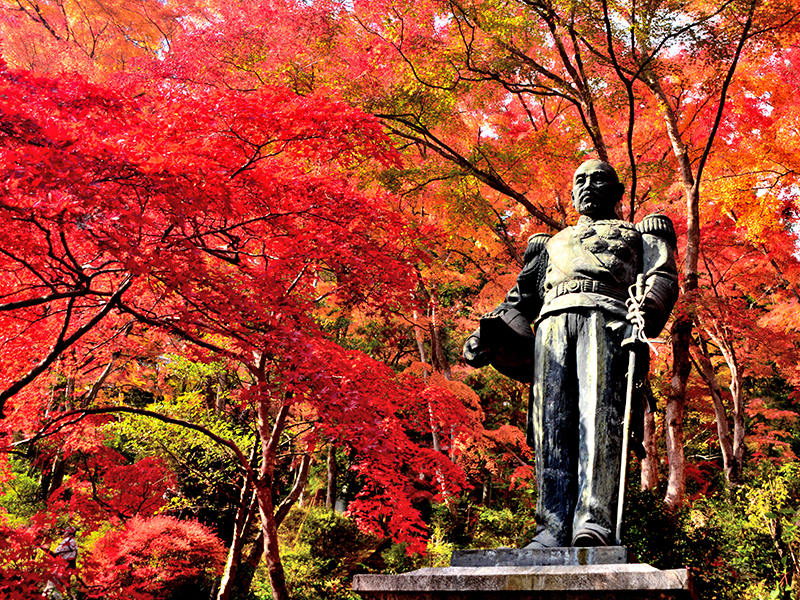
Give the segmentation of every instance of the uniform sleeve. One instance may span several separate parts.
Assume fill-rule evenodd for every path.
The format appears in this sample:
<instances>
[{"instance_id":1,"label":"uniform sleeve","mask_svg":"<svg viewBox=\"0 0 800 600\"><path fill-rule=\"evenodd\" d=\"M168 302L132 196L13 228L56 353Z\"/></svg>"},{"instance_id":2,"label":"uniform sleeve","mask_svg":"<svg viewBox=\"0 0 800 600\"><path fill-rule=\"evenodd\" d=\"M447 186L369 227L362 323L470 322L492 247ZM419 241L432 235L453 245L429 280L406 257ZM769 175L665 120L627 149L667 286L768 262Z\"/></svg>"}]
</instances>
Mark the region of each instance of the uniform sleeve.
<instances>
[{"instance_id":1,"label":"uniform sleeve","mask_svg":"<svg viewBox=\"0 0 800 600\"><path fill-rule=\"evenodd\" d=\"M511 309L515 309L530 322L534 321L538 315L543 303L544 295L544 280L548 259L546 244L551 236L547 234L535 234L529 238L524 257L524 265L518 277L515 285L507 294L503 302L498 305L489 315L501 315Z\"/></svg>"},{"instance_id":2,"label":"uniform sleeve","mask_svg":"<svg viewBox=\"0 0 800 600\"><path fill-rule=\"evenodd\" d=\"M676 238L671 220L663 214L647 215L636 227L642 235L643 247L643 271L646 285L644 308L646 324L645 333L648 337L655 337L659 335L667 321L678 296L678 275L675 256Z\"/></svg>"},{"instance_id":3,"label":"uniform sleeve","mask_svg":"<svg viewBox=\"0 0 800 600\"><path fill-rule=\"evenodd\" d=\"M529 238L524 257L524 266L518 277L515 285L506 295L505 299L492 311L482 318L483 323L504 318L511 326L512 330L520 327L520 317L529 323L537 317L542 306L544 294L544 277L547 264L547 254L546 245L550 236L546 234L535 234ZM468 364L477 368L492 363L503 372L495 359L505 350L497 340L488 340L485 332L482 340L480 327L469 336L463 350L463 357ZM509 346L513 346L513 342L509 341Z\"/></svg>"}]
</instances>

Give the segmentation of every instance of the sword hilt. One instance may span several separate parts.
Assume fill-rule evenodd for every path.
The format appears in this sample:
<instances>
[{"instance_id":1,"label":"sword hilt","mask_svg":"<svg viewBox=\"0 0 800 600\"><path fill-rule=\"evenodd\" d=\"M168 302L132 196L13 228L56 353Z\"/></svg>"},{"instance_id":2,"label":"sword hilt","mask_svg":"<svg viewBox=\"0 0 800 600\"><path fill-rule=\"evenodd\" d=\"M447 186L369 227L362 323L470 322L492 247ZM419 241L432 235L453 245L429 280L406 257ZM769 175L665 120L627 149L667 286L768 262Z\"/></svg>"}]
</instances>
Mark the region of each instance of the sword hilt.
<instances>
[{"instance_id":1,"label":"sword hilt","mask_svg":"<svg viewBox=\"0 0 800 600\"><path fill-rule=\"evenodd\" d=\"M629 287L630 298L628 302L629 308L633 310L637 320L633 324L633 328L630 336L623 341L622 345L627 346L639 342L643 342L642 335L645 325L644 316L641 311L644 302L645 290L645 275L640 273L637 276L635 284Z\"/></svg>"}]
</instances>

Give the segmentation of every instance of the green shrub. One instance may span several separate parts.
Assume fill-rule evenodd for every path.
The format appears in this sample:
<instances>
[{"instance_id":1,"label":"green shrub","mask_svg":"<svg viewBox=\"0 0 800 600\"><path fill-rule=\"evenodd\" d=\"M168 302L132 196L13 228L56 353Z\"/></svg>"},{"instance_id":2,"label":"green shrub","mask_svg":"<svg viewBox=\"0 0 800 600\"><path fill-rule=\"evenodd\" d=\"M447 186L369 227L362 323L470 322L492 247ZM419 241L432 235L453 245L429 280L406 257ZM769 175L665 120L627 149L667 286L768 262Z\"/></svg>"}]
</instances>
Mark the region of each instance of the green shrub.
<instances>
[{"instance_id":1,"label":"green shrub","mask_svg":"<svg viewBox=\"0 0 800 600\"><path fill-rule=\"evenodd\" d=\"M363 569L362 562L374 554L381 544L381 540L361 533L352 520L338 513L319 508L306 509L294 508L283 523L280 533L282 544L282 557L289 588L295 600L357 600L357 596L350 591L353 573Z\"/></svg>"}]
</instances>

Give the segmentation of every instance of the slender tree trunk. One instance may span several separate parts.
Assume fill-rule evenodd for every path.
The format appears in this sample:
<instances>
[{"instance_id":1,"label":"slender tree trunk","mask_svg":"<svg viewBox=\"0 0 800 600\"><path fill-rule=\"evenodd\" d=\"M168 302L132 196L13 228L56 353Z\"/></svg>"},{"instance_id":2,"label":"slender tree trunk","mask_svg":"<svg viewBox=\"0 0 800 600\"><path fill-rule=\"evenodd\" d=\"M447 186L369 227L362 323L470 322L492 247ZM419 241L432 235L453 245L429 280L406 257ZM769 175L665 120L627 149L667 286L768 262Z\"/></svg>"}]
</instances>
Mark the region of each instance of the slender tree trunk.
<instances>
[{"instance_id":1,"label":"slender tree trunk","mask_svg":"<svg viewBox=\"0 0 800 600\"><path fill-rule=\"evenodd\" d=\"M56 453L51 466L49 474L41 478L40 487L40 492L42 500L47 501L50 497L63 483L65 472L65 464L63 452L60 448Z\"/></svg>"},{"instance_id":2,"label":"slender tree trunk","mask_svg":"<svg viewBox=\"0 0 800 600\"><path fill-rule=\"evenodd\" d=\"M711 338L718 347L724 358L730 372L730 389L733 407L733 420L734 430L733 435L731 473L729 483L740 483L743 468L745 428L744 417L744 402L742 394L742 378L741 371L733 344L729 343L726 333L715 326L714 330L708 332Z\"/></svg>"},{"instance_id":3,"label":"slender tree trunk","mask_svg":"<svg viewBox=\"0 0 800 600\"><path fill-rule=\"evenodd\" d=\"M215 410L218 415L224 412L226 403L225 392L227 385L227 372L224 371L220 371L217 376L217 386L216 395Z\"/></svg>"},{"instance_id":4,"label":"slender tree trunk","mask_svg":"<svg viewBox=\"0 0 800 600\"><path fill-rule=\"evenodd\" d=\"M246 535L249 530L255 514L256 500L252 483L249 478L245 475L243 482L236 514L233 535L223 575L216 596L216 600L229 600L236 585L237 573L241 559L242 552L246 539ZM254 462L259 446L257 442L252 447L250 458L250 465Z\"/></svg>"},{"instance_id":5,"label":"slender tree trunk","mask_svg":"<svg viewBox=\"0 0 800 600\"><path fill-rule=\"evenodd\" d=\"M694 345L697 350L696 355L696 362L698 366L698 370L708 386L712 399L716 421L718 438L723 459L723 467L727 483L731 483L735 476L735 460L727 413L723 402L722 393L705 341L701 339L699 343Z\"/></svg>"},{"instance_id":6,"label":"slender tree trunk","mask_svg":"<svg viewBox=\"0 0 800 600\"><path fill-rule=\"evenodd\" d=\"M327 482L326 505L326 510L334 510L336 503L337 482L338 468L336 460L336 448L332 441L328 446L327 467Z\"/></svg>"},{"instance_id":7,"label":"slender tree trunk","mask_svg":"<svg viewBox=\"0 0 800 600\"><path fill-rule=\"evenodd\" d=\"M258 488L258 503L264 542L263 549L267 565L273 600L290 600L289 594L279 550L277 527L274 515L274 507L271 496L271 485L266 485L270 482L265 480Z\"/></svg>"},{"instance_id":8,"label":"slender tree trunk","mask_svg":"<svg viewBox=\"0 0 800 600\"><path fill-rule=\"evenodd\" d=\"M119 350L112 353L108 364L104 370L95 382L89 392L89 393L80 399L78 408L88 408L96 398L108 377L113 371L116 362L121 354ZM128 326L128 331L131 329Z\"/></svg>"},{"instance_id":9,"label":"slender tree trunk","mask_svg":"<svg viewBox=\"0 0 800 600\"><path fill-rule=\"evenodd\" d=\"M659 480L657 442L656 431L655 412L644 411L644 426L643 445L647 454L641 463L641 490L657 489Z\"/></svg>"},{"instance_id":10,"label":"slender tree trunk","mask_svg":"<svg viewBox=\"0 0 800 600\"><path fill-rule=\"evenodd\" d=\"M744 402L742 394L742 380L741 371L732 348L731 349L729 367L731 371L731 383L730 387L733 403L733 422L734 426L733 443L734 469L732 475L732 483L740 483L744 464L745 436L744 407Z\"/></svg>"},{"instance_id":11,"label":"slender tree trunk","mask_svg":"<svg viewBox=\"0 0 800 600\"><path fill-rule=\"evenodd\" d=\"M289 412L288 398L284 399L279 407L271 431L269 424L269 398L260 397L257 402L258 424L258 433L261 440L262 456L256 492L264 545L264 553L274 600L290 600L279 549L275 508L272 497L274 478L275 461L281 433L283 432Z\"/></svg>"},{"instance_id":12,"label":"slender tree trunk","mask_svg":"<svg viewBox=\"0 0 800 600\"><path fill-rule=\"evenodd\" d=\"M238 574L234 586L234 592L237 597L245 597L249 591L259 563L264 553L264 543L263 532L259 527L259 531L247 555L237 570Z\"/></svg>"},{"instance_id":13,"label":"slender tree trunk","mask_svg":"<svg viewBox=\"0 0 800 600\"><path fill-rule=\"evenodd\" d=\"M492 488L492 477L491 473L487 472L486 477L483 482L482 491L481 504L487 507L491 504Z\"/></svg>"},{"instance_id":14,"label":"slender tree trunk","mask_svg":"<svg viewBox=\"0 0 800 600\"><path fill-rule=\"evenodd\" d=\"M425 350L423 329L419 322L419 315L415 309L412 314L414 325L414 334L421 363L427 363L427 359Z\"/></svg>"},{"instance_id":15,"label":"slender tree trunk","mask_svg":"<svg viewBox=\"0 0 800 600\"><path fill-rule=\"evenodd\" d=\"M65 391L64 406L60 409L65 412L73 409L73 399L74 393L75 381L73 377L68 377Z\"/></svg>"},{"instance_id":16,"label":"slender tree trunk","mask_svg":"<svg viewBox=\"0 0 800 600\"><path fill-rule=\"evenodd\" d=\"M251 485L245 485L240 496L240 501L237 511L233 537L227 559L225 568L216 597L217 600L229 600L237 583L237 576L245 541L245 536L255 512L256 500Z\"/></svg>"},{"instance_id":17,"label":"slender tree trunk","mask_svg":"<svg viewBox=\"0 0 800 600\"><path fill-rule=\"evenodd\" d=\"M439 360L437 359L437 355L441 355L441 360L447 364L447 371L444 376L449 380L450 378L450 369L444 358L444 354L441 346L440 337L437 331L435 323L435 314L434 305L429 296L426 289L422 288L423 293L428 299L431 304L431 312L432 314L429 327L431 335L432 354L434 358L434 367L438 367ZM427 364L424 342L423 328L419 323L419 318L416 309L413 313L414 325L414 331L421 362ZM431 406L428 405L430 425L431 425L433 447L437 452L441 452L441 441L440 437ZM428 373L427 368L423 373L424 380L427 381Z\"/></svg>"},{"instance_id":18,"label":"slender tree trunk","mask_svg":"<svg viewBox=\"0 0 800 600\"><path fill-rule=\"evenodd\" d=\"M290 597L280 556L277 529L288 514L291 507L297 500L305 487L311 458L310 454L305 454L301 460L293 488L284 501L276 508L272 500L272 469L261 469L262 476L256 491L261 525L259 533L245 561L238 569L245 573L235 581L234 588L238 594L245 594L249 589L262 554L266 560L272 593L273 600L289 600ZM278 447L272 443L278 441L288 410L284 404L280 409L268 443L264 444L264 454L272 454L274 460L274 450Z\"/></svg>"},{"instance_id":19,"label":"slender tree trunk","mask_svg":"<svg viewBox=\"0 0 800 600\"><path fill-rule=\"evenodd\" d=\"M686 387L691 368L690 344L693 324L691 314L685 311L676 318L672 328L673 362L670 389L667 399L665 431L669 464L668 486L665 501L672 509L682 505L685 497L685 458L683 450L683 419L686 401ZM678 161L681 177L686 194L687 212L687 239L684 261L684 303L690 303L698 282L697 270L700 238L699 217L699 193L693 173L688 151L681 137L677 115L657 78L651 74L644 78L663 110L667 132L673 148L673 152Z\"/></svg>"},{"instance_id":20,"label":"slender tree trunk","mask_svg":"<svg viewBox=\"0 0 800 600\"><path fill-rule=\"evenodd\" d=\"M686 195L687 213L687 238L684 262L684 292L686 309L678 317L673 328L673 373L667 405L667 444L670 462L670 478L665 502L674 509L682 504L685 496L685 460L682 447L683 439L683 416L686 400L686 386L691 369L690 345L694 314L692 309L695 293L698 288L698 263L700 244L700 185L704 168L713 146L723 115L730 85L735 74L744 45L750 39L754 14L759 0L750 0L742 30L721 87L714 122L698 160L695 176L687 148L680 132L678 115L654 72L642 72L642 81L647 84L662 108L667 130L679 168ZM736 444L734 440L734 457L736 454Z\"/></svg>"},{"instance_id":21,"label":"slender tree trunk","mask_svg":"<svg viewBox=\"0 0 800 600\"><path fill-rule=\"evenodd\" d=\"M683 503L685 495L685 459L683 447L683 422L686 399L686 387L691 366L688 348L692 325L690 320L685 319L677 320L672 328L673 350L673 369L669 394L667 398L665 421L666 450L669 463L669 470L667 492L664 501L672 508L680 507Z\"/></svg>"},{"instance_id":22,"label":"slender tree trunk","mask_svg":"<svg viewBox=\"0 0 800 600\"><path fill-rule=\"evenodd\" d=\"M437 371L441 372L448 381L452 379L451 370L449 362L447 361L442 342L442 326L439 321L438 308L438 301L435 296L431 298L430 307L430 325L432 352L434 358L433 362Z\"/></svg>"},{"instance_id":23,"label":"slender tree trunk","mask_svg":"<svg viewBox=\"0 0 800 600\"><path fill-rule=\"evenodd\" d=\"M734 397L734 413L733 417L734 425L733 448L735 463L734 483L741 481L744 464L745 438L744 403L741 391L741 380L739 379L735 393L732 389ZM737 378L740 378L740 374L737 374Z\"/></svg>"}]
</instances>

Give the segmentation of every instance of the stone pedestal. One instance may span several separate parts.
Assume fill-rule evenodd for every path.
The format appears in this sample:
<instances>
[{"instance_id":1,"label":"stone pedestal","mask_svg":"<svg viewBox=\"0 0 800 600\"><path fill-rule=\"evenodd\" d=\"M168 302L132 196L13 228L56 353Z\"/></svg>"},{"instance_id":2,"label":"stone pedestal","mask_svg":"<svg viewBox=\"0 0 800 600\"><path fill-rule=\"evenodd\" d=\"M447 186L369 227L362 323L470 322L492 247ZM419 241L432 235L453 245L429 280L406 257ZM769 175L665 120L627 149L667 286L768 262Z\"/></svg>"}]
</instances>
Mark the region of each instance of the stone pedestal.
<instances>
[{"instance_id":1,"label":"stone pedestal","mask_svg":"<svg viewBox=\"0 0 800 600\"><path fill-rule=\"evenodd\" d=\"M576 547L525 549L499 548L495 549L455 550L450 561L450 567L508 567L531 566L568 566L614 564L626 564L628 557L627 547L620 546L610 547Z\"/></svg>"},{"instance_id":2,"label":"stone pedestal","mask_svg":"<svg viewBox=\"0 0 800 600\"><path fill-rule=\"evenodd\" d=\"M453 565L469 563L473 566L452 566L444 568L427 568L400 575L355 575L353 589L365 600L695 600L690 574L686 569L662 570L643 564L619 564L624 549L559 548L533 551L502 549L487 551L462 551L454 556ZM533 565L525 564L537 559L544 564ZM474 566L476 562L489 566Z\"/></svg>"}]
</instances>

